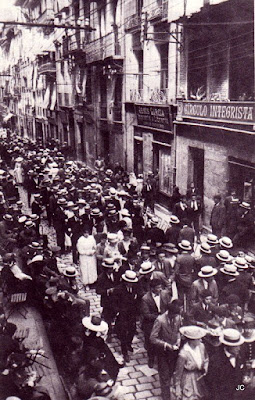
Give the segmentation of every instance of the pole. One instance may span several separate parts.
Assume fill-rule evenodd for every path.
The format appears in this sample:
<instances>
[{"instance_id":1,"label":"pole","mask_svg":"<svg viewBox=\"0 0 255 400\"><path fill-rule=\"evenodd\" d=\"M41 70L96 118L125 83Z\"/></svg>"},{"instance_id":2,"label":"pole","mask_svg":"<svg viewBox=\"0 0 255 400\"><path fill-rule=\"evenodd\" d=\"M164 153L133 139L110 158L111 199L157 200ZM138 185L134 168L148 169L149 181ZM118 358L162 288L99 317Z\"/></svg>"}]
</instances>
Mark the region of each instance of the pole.
<instances>
[{"instance_id":1,"label":"pole","mask_svg":"<svg viewBox=\"0 0 255 400\"><path fill-rule=\"evenodd\" d=\"M29 27L42 27L47 28L51 27L52 28L56 28L76 30L81 30L90 31L95 30L95 29L89 26L84 26L84 27L76 25L54 24L55 23L49 24L24 22L10 21L0 21L0 24L9 25L17 25Z\"/></svg>"}]
</instances>

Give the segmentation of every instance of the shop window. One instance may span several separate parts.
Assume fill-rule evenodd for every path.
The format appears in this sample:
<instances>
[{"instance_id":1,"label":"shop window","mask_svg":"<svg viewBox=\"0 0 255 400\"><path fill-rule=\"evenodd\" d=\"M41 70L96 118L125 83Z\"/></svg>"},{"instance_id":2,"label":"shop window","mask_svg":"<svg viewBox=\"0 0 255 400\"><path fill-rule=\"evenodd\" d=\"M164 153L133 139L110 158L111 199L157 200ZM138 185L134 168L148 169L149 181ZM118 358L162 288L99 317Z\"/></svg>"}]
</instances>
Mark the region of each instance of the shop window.
<instances>
[{"instance_id":1,"label":"shop window","mask_svg":"<svg viewBox=\"0 0 255 400\"><path fill-rule=\"evenodd\" d=\"M159 188L160 192L165 193L163 194L171 195L172 182L171 177L172 177L171 158L171 149L161 148L159 151Z\"/></svg>"},{"instance_id":2,"label":"shop window","mask_svg":"<svg viewBox=\"0 0 255 400\"><path fill-rule=\"evenodd\" d=\"M206 97L207 75L207 71L208 55L207 57L208 50L207 43L202 40L195 40L190 42L189 46L188 59L188 98L192 100L202 100Z\"/></svg>"}]
</instances>

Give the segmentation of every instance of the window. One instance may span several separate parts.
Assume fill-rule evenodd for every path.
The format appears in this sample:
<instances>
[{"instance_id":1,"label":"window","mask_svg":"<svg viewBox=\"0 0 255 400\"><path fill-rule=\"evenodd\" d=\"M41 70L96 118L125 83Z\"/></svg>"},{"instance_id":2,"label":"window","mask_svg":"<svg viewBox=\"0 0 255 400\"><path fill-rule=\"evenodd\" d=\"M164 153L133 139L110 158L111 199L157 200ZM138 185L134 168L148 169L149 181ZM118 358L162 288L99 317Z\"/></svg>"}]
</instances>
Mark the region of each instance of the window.
<instances>
[{"instance_id":1,"label":"window","mask_svg":"<svg viewBox=\"0 0 255 400\"><path fill-rule=\"evenodd\" d=\"M165 43L159 46L160 60L161 67L160 74L160 89L163 90L167 89L168 87L168 43Z\"/></svg>"},{"instance_id":2,"label":"window","mask_svg":"<svg viewBox=\"0 0 255 400\"><path fill-rule=\"evenodd\" d=\"M230 100L249 101L254 100L254 32L250 30L246 33L243 28L242 30L238 32L238 36L234 34L235 38L230 41L230 58L229 63L230 67L229 80Z\"/></svg>"},{"instance_id":3,"label":"window","mask_svg":"<svg viewBox=\"0 0 255 400\"><path fill-rule=\"evenodd\" d=\"M207 55L208 49L208 44L202 40L195 40L189 43L188 56L188 98L195 100L194 96L195 98L206 92L207 78L207 67L208 59ZM197 98L197 100L203 100L198 98Z\"/></svg>"}]
</instances>

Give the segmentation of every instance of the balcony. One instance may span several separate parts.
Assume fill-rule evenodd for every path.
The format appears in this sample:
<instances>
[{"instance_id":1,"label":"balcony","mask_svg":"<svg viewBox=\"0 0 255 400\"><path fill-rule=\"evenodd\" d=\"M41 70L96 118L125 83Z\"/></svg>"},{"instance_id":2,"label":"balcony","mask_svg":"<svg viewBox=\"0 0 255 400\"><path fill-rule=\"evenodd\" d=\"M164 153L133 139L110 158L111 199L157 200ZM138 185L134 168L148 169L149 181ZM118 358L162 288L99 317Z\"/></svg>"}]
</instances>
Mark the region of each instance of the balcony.
<instances>
[{"instance_id":1,"label":"balcony","mask_svg":"<svg viewBox=\"0 0 255 400\"><path fill-rule=\"evenodd\" d=\"M127 101L135 103L157 104L168 104L168 89L157 89L147 88L145 89L140 89L142 90L135 89L131 89L129 95L129 96Z\"/></svg>"},{"instance_id":2,"label":"balcony","mask_svg":"<svg viewBox=\"0 0 255 400\"><path fill-rule=\"evenodd\" d=\"M71 35L73 36L66 37L63 39L62 46L63 56L65 57L71 54L76 55L74 54L84 53L84 45L83 40L79 37L81 36Z\"/></svg>"},{"instance_id":3,"label":"balcony","mask_svg":"<svg viewBox=\"0 0 255 400\"><path fill-rule=\"evenodd\" d=\"M37 22L40 23L46 24L52 22L53 24L54 18L54 13L53 9L45 9L40 15L37 19Z\"/></svg>"},{"instance_id":4,"label":"balcony","mask_svg":"<svg viewBox=\"0 0 255 400\"><path fill-rule=\"evenodd\" d=\"M125 27L125 31L127 31L140 28L141 24L141 17L139 15L135 14L125 19L124 25Z\"/></svg>"},{"instance_id":5,"label":"balcony","mask_svg":"<svg viewBox=\"0 0 255 400\"><path fill-rule=\"evenodd\" d=\"M55 75L56 73L56 63L53 61L49 62L46 62L40 65L38 69L38 74L45 75Z\"/></svg>"},{"instance_id":6,"label":"balcony","mask_svg":"<svg viewBox=\"0 0 255 400\"><path fill-rule=\"evenodd\" d=\"M155 20L160 20L160 19L164 20L168 18L168 0L155 0L154 2L150 4L150 7L148 11L148 20L152 21Z\"/></svg>"},{"instance_id":7,"label":"balcony","mask_svg":"<svg viewBox=\"0 0 255 400\"><path fill-rule=\"evenodd\" d=\"M113 32L101 38L95 40L87 44L85 44L86 60L87 63L92 63L102 61L107 58L122 59L120 46L119 41L116 40L116 36L114 32Z\"/></svg>"},{"instance_id":8,"label":"balcony","mask_svg":"<svg viewBox=\"0 0 255 400\"><path fill-rule=\"evenodd\" d=\"M113 121L118 122L122 122L122 104L120 103L116 104L114 104L112 108L113 120Z\"/></svg>"}]
</instances>

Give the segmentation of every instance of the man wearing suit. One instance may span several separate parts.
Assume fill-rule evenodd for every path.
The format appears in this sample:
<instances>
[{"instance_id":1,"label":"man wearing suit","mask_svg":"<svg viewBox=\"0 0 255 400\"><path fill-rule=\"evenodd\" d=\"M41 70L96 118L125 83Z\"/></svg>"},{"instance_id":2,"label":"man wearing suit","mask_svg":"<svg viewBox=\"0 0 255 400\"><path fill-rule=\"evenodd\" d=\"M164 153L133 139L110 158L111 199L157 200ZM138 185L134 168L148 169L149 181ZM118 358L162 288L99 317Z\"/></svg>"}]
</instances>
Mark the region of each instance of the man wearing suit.
<instances>
[{"instance_id":1,"label":"man wearing suit","mask_svg":"<svg viewBox=\"0 0 255 400\"><path fill-rule=\"evenodd\" d=\"M212 233L216 235L219 239L222 235L222 232L225 227L226 219L226 210L225 206L221 203L221 197L220 195L216 195L215 197L214 195L214 201L215 203L211 213L211 216L210 223L212 227Z\"/></svg>"},{"instance_id":2,"label":"man wearing suit","mask_svg":"<svg viewBox=\"0 0 255 400\"><path fill-rule=\"evenodd\" d=\"M176 278L177 286L181 300L182 298L186 302L187 300L187 296L189 296L190 288L193 280L193 276L195 268L195 259L191 254L192 248L189 241L184 240L178 245L181 250L181 254L178 254L176 261ZM186 312L186 307L185 310Z\"/></svg>"},{"instance_id":3,"label":"man wearing suit","mask_svg":"<svg viewBox=\"0 0 255 400\"><path fill-rule=\"evenodd\" d=\"M78 240L81 235L82 227L84 226L83 222L79 217L79 210L78 206L76 206L72 208L74 214L72 217L68 219L67 226L68 235L71 236L72 249L73 263L77 264L78 260L78 254L76 246Z\"/></svg>"},{"instance_id":4,"label":"man wearing suit","mask_svg":"<svg viewBox=\"0 0 255 400\"><path fill-rule=\"evenodd\" d=\"M161 396L163 400L171 400L170 389L170 381L175 369L181 340L179 329L182 324L182 319L181 314L182 308L181 303L178 299L169 304L168 309L165 313L157 317L154 323L150 337L151 344L155 346L155 351L157 352L158 364L158 370L160 379L161 391Z\"/></svg>"},{"instance_id":5,"label":"man wearing suit","mask_svg":"<svg viewBox=\"0 0 255 400\"><path fill-rule=\"evenodd\" d=\"M174 271L170 263L165 257L165 253L161 248L159 251L158 249L157 259L153 264L155 267L155 271L159 271L163 273L168 280L172 280L174 277Z\"/></svg>"},{"instance_id":6,"label":"man wearing suit","mask_svg":"<svg viewBox=\"0 0 255 400\"><path fill-rule=\"evenodd\" d=\"M191 244L193 248L194 245L194 241L195 235L194 230L191 226L191 224L188 220L184 220L183 222L183 226L181 230L180 231L178 241L179 244L182 240L188 240Z\"/></svg>"},{"instance_id":7,"label":"man wearing suit","mask_svg":"<svg viewBox=\"0 0 255 400\"><path fill-rule=\"evenodd\" d=\"M217 273L217 269L210 266L205 266L201 268L201 269L198 273L199 278L192 283L190 293L190 297L193 304L197 303L199 300L202 292L206 289L210 291L212 298L213 303L215 304L217 303L219 294L218 293L218 287L216 282L214 278L213 278Z\"/></svg>"},{"instance_id":8,"label":"man wearing suit","mask_svg":"<svg viewBox=\"0 0 255 400\"><path fill-rule=\"evenodd\" d=\"M183 224L183 220L187 219L188 214L187 211L187 201L186 196L181 196L180 202L176 204L175 205L173 209L173 214L178 217L181 223L182 224Z\"/></svg>"},{"instance_id":9,"label":"man wearing suit","mask_svg":"<svg viewBox=\"0 0 255 400\"><path fill-rule=\"evenodd\" d=\"M194 325L198 325L204 327L208 326L207 325L209 320L211 320L213 316L214 306L212 302L212 297L211 293L208 289L204 289L201 293L199 302L192 306L191 310L189 314L189 320L190 324Z\"/></svg>"},{"instance_id":10,"label":"man wearing suit","mask_svg":"<svg viewBox=\"0 0 255 400\"><path fill-rule=\"evenodd\" d=\"M115 272L114 267L115 263L113 258L105 258L102 263L103 272L99 276L97 281L96 290L97 294L101 295L101 307L103 308L102 312L102 316L108 324L109 328L108 339L110 339L112 332L112 324L116 316L116 310L114 306L114 300L115 298L113 294L114 293L114 289L120 282L120 272Z\"/></svg>"},{"instance_id":11,"label":"man wearing suit","mask_svg":"<svg viewBox=\"0 0 255 400\"><path fill-rule=\"evenodd\" d=\"M171 292L171 284L167 279L163 272L159 271L155 271L155 265L153 265L150 261L146 261L141 264L141 268L139 270L139 295L142 297L148 292L150 291L150 282L154 279L160 280L163 289L167 289Z\"/></svg>"},{"instance_id":12,"label":"man wearing suit","mask_svg":"<svg viewBox=\"0 0 255 400\"><path fill-rule=\"evenodd\" d=\"M67 221L65 213L63 208L66 204L66 199L62 198L58 200L57 206L54 213L54 228L56 232L57 241L57 245L61 248L61 252L64 253L65 251L65 241L66 223Z\"/></svg>"},{"instance_id":13,"label":"man wearing suit","mask_svg":"<svg viewBox=\"0 0 255 400\"><path fill-rule=\"evenodd\" d=\"M238 394L237 389L238 385L242 384L242 361L240 355L241 346L244 342L244 338L237 329L224 329L219 339L222 344L218 350L218 351L210 356L209 363L208 373L206 377L206 381L210 390L210 399L212 400L235 399Z\"/></svg>"},{"instance_id":14,"label":"man wearing suit","mask_svg":"<svg viewBox=\"0 0 255 400\"><path fill-rule=\"evenodd\" d=\"M166 311L169 304L171 300L171 296L167 290L162 291L161 281L157 279L150 280L150 286L151 290L143 296L141 303L141 312L142 324L141 326L144 333L145 345L148 355L148 364L151 369L154 364L155 351L154 348L150 342L150 335L155 321L158 316Z\"/></svg>"},{"instance_id":15,"label":"man wearing suit","mask_svg":"<svg viewBox=\"0 0 255 400\"><path fill-rule=\"evenodd\" d=\"M138 279L135 271L127 270L122 275L122 283L114 289L115 300L113 304L116 308L117 314L115 328L118 338L121 343L121 348L125 363L130 361L128 351L133 351L132 347L132 343L136 330L136 320L138 312L139 299L138 294Z\"/></svg>"},{"instance_id":16,"label":"man wearing suit","mask_svg":"<svg viewBox=\"0 0 255 400\"><path fill-rule=\"evenodd\" d=\"M180 221L178 217L174 215L170 216L170 221L169 219L170 224L169 228L166 230L165 237L165 242L175 244L173 245L177 246L181 228Z\"/></svg>"},{"instance_id":17,"label":"man wearing suit","mask_svg":"<svg viewBox=\"0 0 255 400\"><path fill-rule=\"evenodd\" d=\"M197 238L199 241L199 219L202 212L202 205L200 199L197 198L196 194L192 193L191 198L187 203L187 213L190 224L193 225L194 230Z\"/></svg>"}]
</instances>

